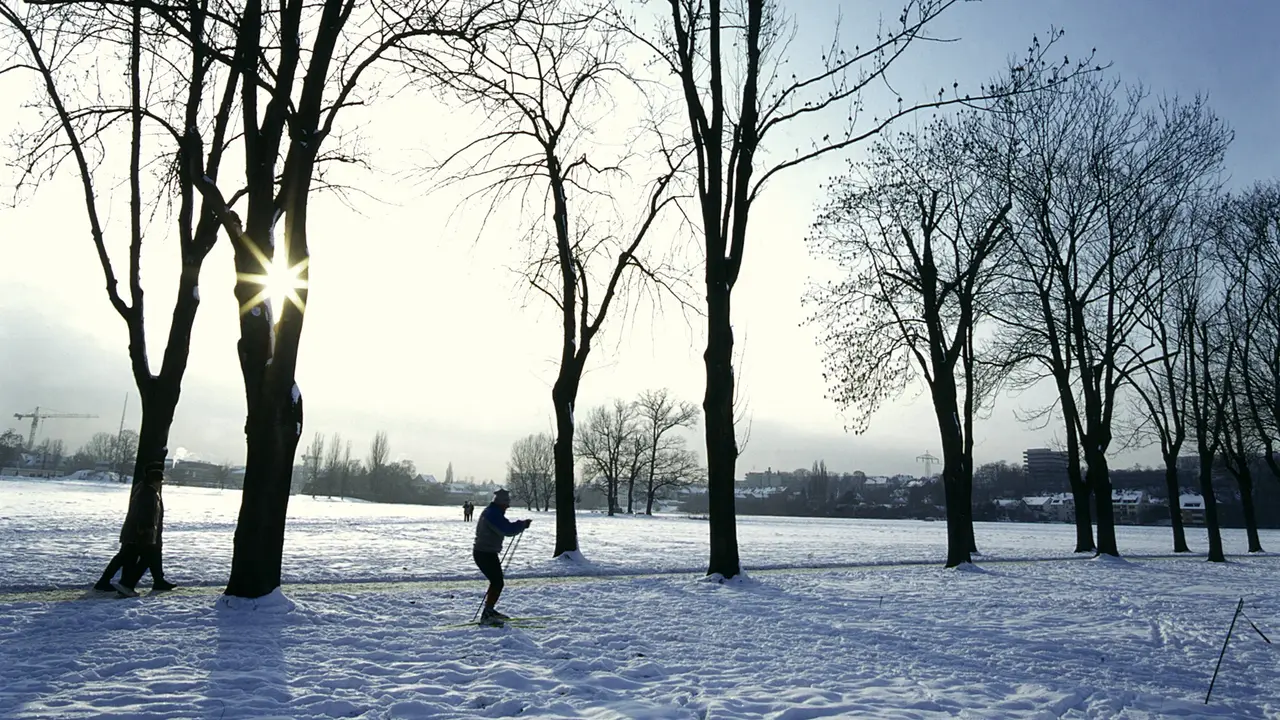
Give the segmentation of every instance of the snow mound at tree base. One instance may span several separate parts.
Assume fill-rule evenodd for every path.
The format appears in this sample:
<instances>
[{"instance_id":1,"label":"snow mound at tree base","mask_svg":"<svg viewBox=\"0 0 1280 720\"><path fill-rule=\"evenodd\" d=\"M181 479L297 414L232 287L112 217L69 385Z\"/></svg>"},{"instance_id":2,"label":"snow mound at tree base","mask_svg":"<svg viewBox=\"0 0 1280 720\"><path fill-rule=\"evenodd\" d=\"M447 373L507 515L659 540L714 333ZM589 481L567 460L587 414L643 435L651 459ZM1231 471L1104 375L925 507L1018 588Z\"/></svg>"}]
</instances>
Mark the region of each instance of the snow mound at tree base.
<instances>
[{"instance_id":1,"label":"snow mound at tree base","mask_svg":"<svg viewBox=\"0 0 1280 720\"><path fill-rule=\"evenodd\" d=\"M731 578L726 579L722 574L718 573L709 574L699 580L701 582L732 586L753 586L758 584L755 580L748 575L745 570L740 570L739 573Z\"/></svg>"},{"instance_id":2,"label":"snow mound at tree base","mask_svg":"<svg viewBox=\"0 0 1280 720\"><path fill-rule=\"evenodd\" d=\"M1092 559L1093 562L1097 562L1103 564L1119 566L1127 566L1132 564L1129 561L1122 557L1102 553L1095 555Z\"/></svg>"},{"instance_id":3,"label":"snow mound at tree base","mask_svg":"<svg viewBox=\"0 0 1280 720\"><path fill-rule=\"evenodd\" d=\"M285 595L279 586L270 593L258 598L245 598L227 595L220 596L215 604L219 611L239 612L254 612L274 614L282 614L292 612L296 609L296 604Z\"/></svg>"},{"instance_id":4,"label":"snow mound at tree base","mask_svg":"<svg viewBox=\"0 0 1280 720\"><path fill-rule=\"evenodd\" d=\"M563 563L570 563L578 565L589 565L593 564L578 550L563 553L555 558L556 561Z\"/></svg>"}]
</instances>

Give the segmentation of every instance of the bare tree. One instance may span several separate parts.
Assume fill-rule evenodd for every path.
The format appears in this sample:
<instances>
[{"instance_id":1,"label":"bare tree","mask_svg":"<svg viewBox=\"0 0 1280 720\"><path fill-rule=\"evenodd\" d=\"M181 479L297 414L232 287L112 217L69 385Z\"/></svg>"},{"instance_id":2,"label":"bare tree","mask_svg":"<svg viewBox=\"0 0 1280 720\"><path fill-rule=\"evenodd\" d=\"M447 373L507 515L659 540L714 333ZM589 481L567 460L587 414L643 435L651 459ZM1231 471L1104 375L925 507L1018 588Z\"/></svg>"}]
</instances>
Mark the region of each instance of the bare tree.
<instances>
[{"instance_id":1,"label":"bare tree","mask_svg":"<svg viewBox=\"0 0 1280 720\"><path fill-rule=\"evenodd\" d=\"M646 505L645 513L651 516L654 500L662 490L690 479L683 438L672 433L681 429L695 427L700 409L693 403L675 400L666 388L642 392L635 405L649 455L647 459L643 486ZM697 468L697 461L694 455L693 466Z\"/></svg>"},{"instance_id":2,"label":"bare tree","mask_svg":"<svg viewBox=\"0 0 1280 720\"><path fill-rule=\"evenodd\" d=\"M634 445L637 435L635 406L615 398L611 405L593 408L588 415L585 424L577 436L576 452L587 475L586 482L596 486L605 493L608 504L608 514L613 517L619 508L619 491L621 484L628 476L635 458Z\"/></svg>"},{"instance_id":3,"label":"bare tree","mask_svg":"<svg viewBox=\"0 0 1280 720\"><path fill-rule=\"evenodd\" d=\"M549 510L554 496L554 440L547 433L529 434L513 443L508 464L508 486L515 500L524 502L529 510Z\"/></svg>"},{"instance_id":4,"label":"bare tree","mask_svg":"<svg viewBox=\"0 0 1280 720\"><path fill-rule=\"evenodd\" d=\"M1073 484L1077 514L1088 508L1088 492L1096 499L1098 552L1117 556L1107 452L1114 437L1117 402L1135 374L1154 359L1138 345L1144 293L1152 278L1161 243L1175 231L1179 207L1211 184L1232 135L1199 98L1187 103L1168 100L1151 109L1141 88L1124 91L1118 82L1092 74L1076 77L1056 92L1012 97L1001 102L1003 129L1022 151L1008 172L1019 241L1011 272L1022 291L1006 294L1022 308L1004 313L1008 347L1026 363L1023 386L1051 378L1059 393L1057 405L1067 425L1069 446L1077 440L1087 469L1083 484Z\"/></svg>"},{"instance_id":5,"label":"bare tree","mask_svg":"<svg viewBox=\"0 0 1280 720\"><path fill-rule=\"evenodd\" d=\"M579 551L574 510L574 410L588 356L614 302L648 288L672 294L682 279L670 266L640 253L665 208L676 199L669 191L679 165L679 152L662 144L661 135L651 135L659 144L649 148L643 137L615 138L613 143L633 146L620 156L598 138L599 127L609 116L617 124L620 92L633 104L643 100L624 62L625 35L598 21L597 15L577 11L571 3L554 0L530 9L525 22L510 27L490 45L462 56L440 76L463 100L482 107L489 116L482 135L445 159L441 170L461 165L445 182L480 182L479 195L489 197L491 214L503 201L518 197L527 223L531 259L523 274L531 289L551 300L561 314L559 366L551 394L555 416L556 539L554 556ZM632 173L649 173L640 163L659 165L655 178L647 187L628 180ZM631 196L640 199L635 210L629 208Z\"/></svg>"},{"instance_id":6,"label":"bare tree","mask_svg":"<svg viewBox=\"0 0 1280 720\"><path fill-rule=\"evenodd\" d=\"M303 403L295 372L309 289L308 209L313 190L324 183L319 173L325 163L345 156L324 152L339 132L338 115L345 109L372 101L381 68L393 61L420 63L431 54L430 41L474 43L489 30L515 21L508 12L523 1L482 0L355 3L351 0L287 0L274 4L248 0L244 4L220 3L216 17L235 38L231 49L209 43L202 35L184 35L206 60L224 65L240 80L239 117L244 176L243 187L232 192L214 176L192 172L196 187L232 240L237 278L234 293L240 312L239 355L247 402L245 481L226 596L262 597L280 586L285 524L294 455L302 432ZM182 28L182 14L176 6L154 4L151 8L164 24ZM183 136L189 156L202 146L201 134L189 126ZM278 292L286 296L280 307L273 307L269 296ZM283 223L282 245L276 246L276 227ZM242 198L246 202L242 213L232 208Z\"/></svg>"},{"instance_id":7,"label":"bare tree","mask_svg":"<svg viewBox=\"0 0 1280 720\"><path fill-rule=\"evenodd\" d=\"M140 437L136 431L125 429L113 436L112 465L112 471L118 474L122 482L127 473L131 470L137 472L135 459L139 453Z\"/></svg>"},{"instance_id":8,"label":"bare tree","mask_svg":"<svg viewBox=\"0 0 1280 720\"><path fill-rule=\"evenodd\" d=\"M656 500L667 497L675 490L705 483L706 471L702 465L697 452L687 447L683 438L676 436L654 459L656 470L649 475L644 489L646 502L646 514L651 515Z\"/></svg>"},{"instance_id":9,"label":"bare tree","mask_svg":"<svg viewBox=\"0 0 1280 720\"><path fill-rule=\"evenodd\" d=\"M141 397L141 424L132 446L117 445L128 457L117 457L114 469L123 478L128 464L135 484L142 483L144 466L164 460L189 355L191 332L199 304L198 283L203 261L215 243L219 229L206 204L197 208L194 187L197 177L217 178L229 127L236 75L224 73L222 89L205 52L183 45L180 34L216 42L226 34L207 26L207 4L191 0L174 3L175 27L160 26L142 13L143 4L26 3L22 11L0 2L0 18L16 32L20 45L15 66L35 72L43 93L44 123L19 139L20 190L56 173L68 158L79 176L92 242L103 272L108 300L126 325L132 375ZM140 268L146 216L177 206L173 226L182 262L176 270L178 288L159 371L154 373L145 328L145 302ZM128 300L121 296L97 189L121 180L128 186ZM184 143L184 132L212 132L210 151ZM102 78L125 77L123 85L111 80L88 85L81 80L86 65L97 68ZM144 176L151 165L165 168L151 183ZM112 64L121 48L128 48L123 66ZM110 170L127 164L124 178L112 177ZM162 131L144 139L144 124ZM127 120L127 141L116 129Z\"/></svg>"},{"instance_id":10,"label":"bare tree","mask_svg":"<svg viewBox=\"0 0 1280 720\"><path fill-rule=\"evenodd\" d=\"M388 436L385 431L378 431L372 440L365 464L369 486L368 491L372 497L377 497L381 491L383 483L387 479L390 454Z\"/></svg>"},{"instance_id":11,"label":"bare tree","mask_svg":"<svg viewBox=\"0 0 1280 720\"><path fill-rule=\"evenodd\" d=\"M1272 405L1268 398L1268 360L1274 357L1277 337L1267 326L1275 304L1274 297L1280 290L1274 284L1274 273L1267 273L1268 260L1274 261L1274 246L1267 236L1280 220L1280 191L1256 186L1239 198L1229 198L1220 206L1216 236L1216 256L1225 284L1222 331L1224 339L1232 344L1234 362L1223 374L1218 391L1224 404L1222 455L1227 472L1236 480L1240 492L1249 552L1262 552L1254 494L1254 470L1257 457L1270 455L1271 434L1261 421L1264 415L1260 409Z\"/></svg>"},{"instance_id":12,"label":"bare tree","mask_svg":"<svg viewBox=\"0 0 1280 720\"><path fill-rule=\"evenodd\" d=\"M312 442L303 457L307 483L304 490L314 498L322 489L322 484L323 463L325 459L325 438L318 433L313 436Z\"/></svg>"},{"instance_id":13,"label":"bare tree","mask_svg":"<svg viewBox=\"0 0 1280 720\"><path fill-rule=\"evenodd\" d=\"M61 465L65 451L65 443L60 439L45 439L33 450L40 455L42 470L57 470Z\"/></svg>"},{"instance_id":14,"label":"bare tree","mask_svg":"<svg viewBox=\"0 0 1280 720\"><path fill-rule=\"evenodd\" d=\"M1192 248L1207 225L1203 208L1191 207L1180 221L1176 239L1162 244L1155 252L1153 274L1140 296L1139 324L1147 339L1146 347L1154 357L1152 362L1145 363L1131 383L1142 407L1132 414L1145 418L1135 429L1135 433L1153 440L1158 444L1165 467L1165 480L1175 552L1189 552L1179 501L1181 495L1178 462L1188 437L1189 407L1190 397L1188 389L1195 379L1189 372L1190 343L1194 342L1196 324L1184 306L1184 300L1195 292L1200 255Z\"/></svg>"},{"instance_id":15,"label":"bare tree","mask_svg":"<svg viewBox=\"0 0 1280 720\"><path fill-rule=\"evenodd\" d=\"M352 479L360 474L361 469L359 460L353 457L352 440L346 440L344 445L340 462L338 466L337 484L340 497L353 496L352 489Z\"/></svg>"},{"instance_id":16,"label":"bare tree","mask_svg":"<svg viewBox=\"0 0 1280 720\"><path fill-rule=\"evenodd\" d=\"M1003 287L997 268L1009 253L1011 230L1007 218L1012 206L998 176L987 172L986 163L1003 164L999 159L982 158L970 149L989 144L976 136L986 131L976 116L966 115L956 120L935 120L922 134L905 133L876 142L866 161L853 164L850 174L831 182L829 200L815 223L813 241L820 252L838 263L848 275L809 294L816 308L812 321L824 326L826 376L836 402L851 412L852 429L861 433L883 401L894 399L921 377L929 390L941 438L948 530L947 568L969 562L974 547L972 509L974 413L991 397L991 386L979 377L975 335Z\"/></svg>"},{"instance_id":17,"label":"bare tree","mask_svg":"<svg viewBox=\"0 0 1280 720\"><path fill-rule=\"evenodd\" d=\"M1226 276L1233 279L1232 304L1240 355L1235 384L1248 428L1239 430L1252 438L1274 478L1280 480L1280 363L1280 181L1254 185L1237 196L1227 198L1222 207L1218 243L1220 256Z\"/></svg>"},{"instance_id":18,"label":"bare tree","mask_svg":"<svg viewBox=\"0 0 1280 720\"><path fill-rule=\"evenodd\" d=\"M1229 343L1223 344L1216 314L1221 308L1210 304L1204 280L1184 297L1184 308L1192 327L1193 337L1188 346L1187 365L1192 381L1189 385L1191 428L1196 440L1200 488L1205 510L1205 521L1209 547L1208 560L1212 562L1225 562L1213 482L1213 465L1215 457L1222 447L1226 417L1226 407L1218 379L1229 373L1234 361L1234 347Z\"/></svg>"},{"instance_id":19,"label":"bare tree","mask_svg":"<svg viewBox=\"0 0 1280 720\"><path fill-rule=\"evenodd\" d=\"M957 0L909 0L893 28L880 27L868 47L841 45L839 31L814 72L800 76L784 72L792 30L780 4L766 0L737 0L726 5L719 0L667 0L668 15L657 40L636 33L679 81L696 167L696 216L705 256L704 273L707 309L706 388L703 402L707 451L710 549L707 574L730 578L740 573L734 501L734 479L737 459L731 299L745 255L747 229L752 207L771 179L816 158L852 147L883 130L896 119L922 109L983 100L1032 88L1041 78L1020 79L1013 86L985 88L971 96L939 94L933 101L898 105L864 123L863 92L874 83L887 81L889 68L917 41L928 41L926 28ZM768 154L770 138L785 136L793 128L802 133L825 119L833 129L786 156ZM1032 55L1041 57L1048 46L1034 44ZM642 27L635 22L619 18L620 27Z\"/></svg>"}]
</instances>

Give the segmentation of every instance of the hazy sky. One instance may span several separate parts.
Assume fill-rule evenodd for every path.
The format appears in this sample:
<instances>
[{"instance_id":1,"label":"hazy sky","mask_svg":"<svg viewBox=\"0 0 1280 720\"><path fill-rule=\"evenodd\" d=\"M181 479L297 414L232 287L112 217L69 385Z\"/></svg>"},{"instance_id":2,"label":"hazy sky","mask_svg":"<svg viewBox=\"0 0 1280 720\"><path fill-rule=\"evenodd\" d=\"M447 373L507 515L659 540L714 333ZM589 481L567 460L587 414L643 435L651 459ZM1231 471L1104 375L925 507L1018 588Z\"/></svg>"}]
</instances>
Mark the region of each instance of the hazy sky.
<instances>
[{"instance_id":1,"label":"hazy sky","mask_svg":"<svg viewBox=\"0 0 1280 720\"><path fill-rule=\"evenodd\" d=\"M458 198L447 192L424 197L421 187L390 174L364 176L361 185L387 202L360 201L357 214L329 197L313 202L311 214L312 288L298 369L307 415L304 443L314 433L343 432L362 456L374 431L388 430L393 456L414 459L420 470L442 476L449 461L459 476L501 478L511 443L525 433L552 430L550 387L555 375L559 330L550 302L525 293L511 268L522 259L512 238L488 234L475 241L474 214L451 215ZM935 28L935 35L963 38L958 43L917 47L896 69L893 86L907 99L926 97L954 81L971 86L988 79L1050 24L1067 29L1063 50L1075 57L1092 48L1126 81L1141 81L1160 93L1208 93L1212 106L1237 132L1227 160L1233 187L1273 176L1280 161L1274 130L1280 117L1280 53L1274 41L1280 5L1269 0L1036 0L987 0L957 5ZM803 243L824 180L842 164L835 160L796 171L771 187L754 211L743 271L734 296L734 321L754 430L738 472L805 466L822 457L834 471L913 472L919 453L940 454L929 405L917 391L881 411L865 436L847 435L837 408L825 399L820 358L800 300L809 277L824 272ZM6 415L39 407L102 416L96 420L49 420L42 436L63 438L72 450L97 430L116 430L126 393L131 393L125 424L138 424L138 402L128 369L125 327L108 304L75 179L68 174L16 209L0 209L0 411ZM209 460L242 462L243 392L235 354L236 317L230 247L223 237L206 262L191 361L170 444ZM700 403L703 384L701 323L669 304L661 314L642 304L625 324L612 317L591 356L579 399L580 408L665 385L681 398ZM476 129L429 102L400 98L366 114L369 143L388 162L446 151ZM1013 413L1043 397L1005 398L976 432L977 460L1012 459L1054 437L1054 427L1035 431L1018 424ZM158 356L172 303L175 250L157 227L147 248L144 269L153 352ZM835 15L832 2L784 2L800 23L791 62L810 63L806 49L824 47ZM892 17L896 3L844 2L843 25L850 43L868 44L880 8ZM4 132L10 131L21 97L11 79L1 84ZM1156 461L1149 452L1116 456L1120 464ZM125 206L111 205L116 243ZM123 188L99 188L104 198L125 196Z\"/></svg>"}]
</instances>

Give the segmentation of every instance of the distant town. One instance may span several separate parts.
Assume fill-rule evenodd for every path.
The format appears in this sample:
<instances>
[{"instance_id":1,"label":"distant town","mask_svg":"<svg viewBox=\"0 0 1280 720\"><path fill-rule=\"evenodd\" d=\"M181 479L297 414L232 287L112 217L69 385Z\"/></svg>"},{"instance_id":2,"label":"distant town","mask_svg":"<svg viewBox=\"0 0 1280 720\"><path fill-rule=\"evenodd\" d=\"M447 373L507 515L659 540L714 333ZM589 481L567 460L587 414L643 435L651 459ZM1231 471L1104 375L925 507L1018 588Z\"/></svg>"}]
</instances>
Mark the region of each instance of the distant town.
<instances>
[{"instance_id":1,"label":"distant town","mask_svg":"<svg viewBox=\"0 0 1280 720\"><path fill-rule=\"evenodd\" d=\"M740 514L823 517L853 517L945 520L943 489L938 473L883 475L832 471L820 460L808 469L749 471L736 484L737 509ZM300 449L301 464L294 467L291 493L379 502L461 506L465 501L484 503L496 488L513 486L513 477L496 480L454 475L451 464L444 477L418 472L410 461L388 462L370 469L368 463L348 457L337 463L323 463ZM1002 461L980 465L974 469L974 519L978 521L1073 523L1076 505L1069 489L1067 452L1035 447L1024 451L1021 464ZM0 475L127 482L136 440L126 430L121 435L100 433L74 454L66 454L59 440L46 441L24 451L22 437L11 430L0 436ZM1117 524L1166 525L1170 524L1164 469L1136 466L1128 469L1110 468L1113 507ZM168 484L234 490L243 487L243 466L171 458L165 462ZM1180 494L1176 500L1185 524L1204 524L1204 500L1197 490L1198 456L1185 456L1178 463ZM705 485L693 484L667 488L654 510L701 515L708 512ZM1240 491L1224 467L1216 467L1214 487L1224 527L1244 527ZM1264 482L1255 488L1260 527L1280 527L1280 485ZM578 509L607 511L609 503L600 481L582 482L576 496ZM627 502L624 478L615 513L641 512L644 502ZM528 508L538 504L530 498L517 499Z\"/></svg>"}]
</instances>

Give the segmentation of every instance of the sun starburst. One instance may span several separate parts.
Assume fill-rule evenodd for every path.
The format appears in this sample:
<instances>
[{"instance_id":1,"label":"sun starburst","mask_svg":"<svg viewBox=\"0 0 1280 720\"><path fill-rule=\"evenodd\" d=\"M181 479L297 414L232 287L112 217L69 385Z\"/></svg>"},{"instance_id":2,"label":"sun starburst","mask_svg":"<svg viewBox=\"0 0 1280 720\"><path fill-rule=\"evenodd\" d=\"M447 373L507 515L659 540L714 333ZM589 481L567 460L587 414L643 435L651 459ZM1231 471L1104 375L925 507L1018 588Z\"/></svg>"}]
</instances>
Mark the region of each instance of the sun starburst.
<instances>
[{"instance_id":1,"label":"sun starburst","mask_svg":"<svg viewBox=\"0 0 1280 720\"><path fill-rule=\"evenodd\" d=\"M305 304L298 291L307 288L307 279L301 276L308 266L309 259L305 258L295 265L289 265L287 247L282 243L274 249L274 257L269 259L259 248L252 244L247 245L263 269L264 273L239 273L237 277L241 281L257 285L261 288L250 300L242 305L240 312L243 314L251 311L265 301L269 302L274 321L278 322L280 316L283 311L285 302L291 302L299 309L305 311Z\"/></svg>"}]
</instances>

